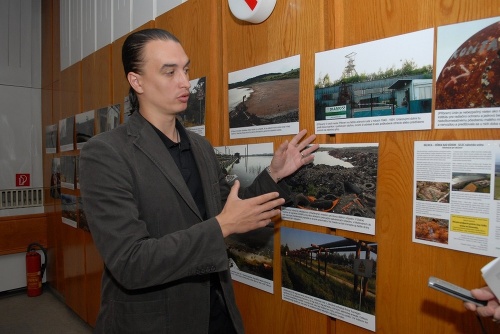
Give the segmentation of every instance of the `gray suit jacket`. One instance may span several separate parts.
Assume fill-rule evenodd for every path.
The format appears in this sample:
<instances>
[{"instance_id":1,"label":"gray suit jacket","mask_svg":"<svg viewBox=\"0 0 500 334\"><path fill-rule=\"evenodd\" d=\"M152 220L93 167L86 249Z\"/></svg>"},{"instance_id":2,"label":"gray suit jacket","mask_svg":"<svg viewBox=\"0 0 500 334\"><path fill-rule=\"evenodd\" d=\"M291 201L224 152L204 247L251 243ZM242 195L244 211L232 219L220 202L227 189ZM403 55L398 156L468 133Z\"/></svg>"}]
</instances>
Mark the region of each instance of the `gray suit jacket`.
<instances>
[{"instance_id":1,"label":"gray suit jacket","mask_svg":"<svg viewBox=\"0 0 500 334\"><path fill-rule=\"evenodd\" d=\"M221 211L230 189L219 166L212 147L205 138L188 131L192 149L202 181L208 219L204 221L176 165L158 135L147 121L138 113L134 113L126 123L113 130L95 136L84 145L80 155L79 179L85 212L94 241L105 263L102 284L100 311L95 329L95 333L206 333L208 328L210 295L209 273L218 273L231 317L238 333L244 333L241 317L235 303L225 244L218 222L214 217ZM271 191L279 191L284 197L289 195L286 185L275 184L267 173L263 171L251 186L240 191L240 197L248 197Z\"/></svg>"}]
</instances>

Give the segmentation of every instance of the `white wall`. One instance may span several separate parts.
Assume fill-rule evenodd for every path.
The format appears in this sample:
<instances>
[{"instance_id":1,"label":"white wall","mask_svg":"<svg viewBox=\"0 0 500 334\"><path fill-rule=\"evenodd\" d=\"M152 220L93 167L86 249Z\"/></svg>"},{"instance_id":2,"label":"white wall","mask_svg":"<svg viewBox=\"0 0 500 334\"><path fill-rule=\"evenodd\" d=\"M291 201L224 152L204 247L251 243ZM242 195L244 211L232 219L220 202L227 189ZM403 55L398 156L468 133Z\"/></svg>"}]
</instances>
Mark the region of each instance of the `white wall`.
<instances>
[{"instance_id":1,"label":"white wall","mask_svg":"<svg viewBox=\"0 0 500 334\"><path fill-rule=\"evenodd\" d=\"M39 0L0 0L0 102L0 166L0 190L16 189L16 173L30 173L30 188L43 187L42 138L41 117L41 5ZM12 210L0 210L0 216L11 215ZM31 209L39 213L39 208Z\"/></svg>"},{"instance_id":2,"label":"white wall","mask_svg":"<svg viewBox=\"0 0 500 334\"><path fill-rule=\"evenodd\" d=\"M60 9L61 71L103 47L122 37L142 25L162 14L183 3L188 0L60 0Z\"/></svg>"},{"instance_id":3,"label":"white wall","mask_svg":"<svg viewBox=\"0 0 500 334\"><path fill-rule=\"evenodd\" d=\"M15 174L20 173L30 173L31 188L43 187L42 139L41 104L41 5L39 0L0 0L0 102L0 159L0 190L16 189ZM0 256L0 291L15 289L26 286L25 253ZM31 208L9 209L0 210L0 216L10 216L43 212L43 206Z\"/></svg>"}]
</instances>

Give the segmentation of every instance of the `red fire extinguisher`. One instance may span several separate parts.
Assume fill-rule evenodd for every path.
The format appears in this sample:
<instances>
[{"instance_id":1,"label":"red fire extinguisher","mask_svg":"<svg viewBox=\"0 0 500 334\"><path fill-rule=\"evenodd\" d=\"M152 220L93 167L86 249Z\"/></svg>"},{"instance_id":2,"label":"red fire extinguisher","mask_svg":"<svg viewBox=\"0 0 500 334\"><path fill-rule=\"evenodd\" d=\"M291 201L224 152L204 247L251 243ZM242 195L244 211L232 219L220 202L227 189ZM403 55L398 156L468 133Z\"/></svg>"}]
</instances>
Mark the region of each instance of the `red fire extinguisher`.
<instances>
[{"instance_id":1,"label":"red fire extinguisher","mask_svg":"<svg viewBox=\"0 0 500 334\"><path fill-rule=\"evenodd\" d=\"M44 247L37 243L32 243L27 247L26 262L27 288L27 294L29 297L33 297L41 295L42 291L42 281L46 266L47 259L47 255L46 251ZM41 264L41 256L36 250L37 246L43 252L44 256L44 264Z\"/></svg>"}]
</instances>

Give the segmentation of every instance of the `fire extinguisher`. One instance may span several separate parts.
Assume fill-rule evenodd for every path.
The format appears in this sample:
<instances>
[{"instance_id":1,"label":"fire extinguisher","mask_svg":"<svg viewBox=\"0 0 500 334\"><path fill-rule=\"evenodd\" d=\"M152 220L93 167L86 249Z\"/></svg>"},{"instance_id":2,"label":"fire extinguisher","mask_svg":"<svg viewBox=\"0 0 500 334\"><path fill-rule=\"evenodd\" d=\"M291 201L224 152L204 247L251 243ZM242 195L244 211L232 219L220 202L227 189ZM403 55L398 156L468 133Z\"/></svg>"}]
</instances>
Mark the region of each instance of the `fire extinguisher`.
<instances>
[{"instance_id":1,"label":"fire extinguisher","mask_svg":"<svg viewBox=\"0 0 500 334\"><path fill-rule=\"evenodd\" d=\"M27 247L26 262L27 288L27 294L29 297L33 297L41 295L42 291L42 281L46 266L47 260L47 256L46 249L38 243L32 243ZM36 250L37 247L43 252L44 256L44 262L45 263L41 264L41 256Z\"/></svg>"}]
</instances>

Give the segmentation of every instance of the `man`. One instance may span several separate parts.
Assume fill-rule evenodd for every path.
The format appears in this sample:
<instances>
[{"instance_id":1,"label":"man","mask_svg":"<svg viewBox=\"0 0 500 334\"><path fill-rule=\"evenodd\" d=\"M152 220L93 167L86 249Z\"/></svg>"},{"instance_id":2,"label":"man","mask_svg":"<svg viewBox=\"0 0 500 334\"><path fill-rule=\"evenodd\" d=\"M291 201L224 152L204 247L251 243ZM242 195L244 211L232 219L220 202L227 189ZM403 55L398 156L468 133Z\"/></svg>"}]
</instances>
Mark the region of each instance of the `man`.
<instances>
[{"instance_id":1,"label":"man","mask_svg":"<svg viewBox=\"0 0 500 334\"><path fill-rule=\"evenodd\" d=\"M130 34L123 45L122 58L125 74L130 84L130 101L134 111L126 123L113 130L94 137L83 146L80 158L80 187L91 233L105 264L102 283L101 307L95 330L99 333L243 333L243 324L234 299L224 237L236 233L242 233L266 226L276 216L288 193L286 185L279 181L313 159L312 153L318 145L309 145L316 136L311 136L301 141L305 130L278 148L269 167L259 175L251 186L241 190L237 181L232 188L226 182L211 145L202 137L184 129L175 117L187 107L190 86L188 73L190 61L176 37L166 31L158 29L148 29Z\"/></svg>"}]
</instances>

